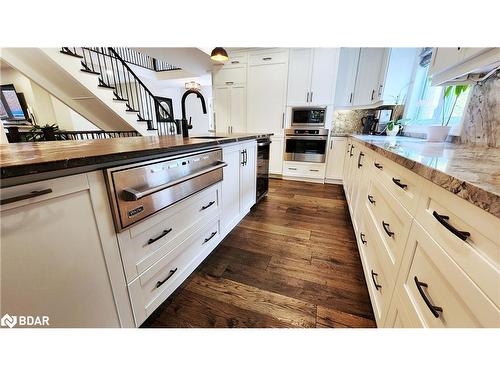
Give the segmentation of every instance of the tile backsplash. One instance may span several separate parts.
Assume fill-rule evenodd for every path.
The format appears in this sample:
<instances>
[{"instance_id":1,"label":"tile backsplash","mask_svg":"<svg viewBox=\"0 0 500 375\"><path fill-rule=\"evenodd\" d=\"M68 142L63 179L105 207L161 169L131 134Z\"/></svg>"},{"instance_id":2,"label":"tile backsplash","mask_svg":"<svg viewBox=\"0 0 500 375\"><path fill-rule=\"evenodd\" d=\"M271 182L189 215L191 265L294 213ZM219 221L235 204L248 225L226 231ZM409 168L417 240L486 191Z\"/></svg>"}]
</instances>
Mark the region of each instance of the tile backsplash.
<instances>
[{"instance_id":1,"label":"tile backsplash","mask_svg":"<svg viewBox=\"0 0 500 375\"><path fill-rule=\"evenodd\" d=\"M361 121L362 118L368 115L377 113L375 109L357 109L355 110L338 110L334 111L332 121L332 126L331 130L332 134L342 134L361 133L363 127ZM404 110L404 106L398 105L399 106L394 106L392 118L397 119L401 118Z\"/></svg>"},{"instance_id":2,"label":"tile backsplash","mask_svg":"<svg viewBox=\"0 0 500 375\"><path fill-rule=\"evenodd\" d=\"M482 83L475 85L472 90L467 109L464 114L463 124L460 136L461 143L473 144L485 146L496 147L500 147L500 73L497 73Z\"/></svg>"}]
</instances>

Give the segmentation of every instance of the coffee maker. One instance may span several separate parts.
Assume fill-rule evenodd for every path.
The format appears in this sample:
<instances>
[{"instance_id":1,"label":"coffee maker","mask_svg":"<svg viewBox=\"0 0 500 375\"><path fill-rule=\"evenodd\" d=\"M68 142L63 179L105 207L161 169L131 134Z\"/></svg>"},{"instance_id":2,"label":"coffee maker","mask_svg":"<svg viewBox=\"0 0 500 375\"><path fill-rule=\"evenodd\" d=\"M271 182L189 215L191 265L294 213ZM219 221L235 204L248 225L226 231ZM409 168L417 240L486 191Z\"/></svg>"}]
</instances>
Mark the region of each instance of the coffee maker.
<instances>
[{"instance_id":1,"label":"coffee maker","mask_svg":"<svg viewBox=\"0 0 500 375\"><path fill-rule=\"evenodd\" d=\"M361 121L363 129L362 130L362 134L373 134L375 133L377 129L378 119L377 119L375 114L371 114L362 118Z\"/></svg>"}]
</instances>

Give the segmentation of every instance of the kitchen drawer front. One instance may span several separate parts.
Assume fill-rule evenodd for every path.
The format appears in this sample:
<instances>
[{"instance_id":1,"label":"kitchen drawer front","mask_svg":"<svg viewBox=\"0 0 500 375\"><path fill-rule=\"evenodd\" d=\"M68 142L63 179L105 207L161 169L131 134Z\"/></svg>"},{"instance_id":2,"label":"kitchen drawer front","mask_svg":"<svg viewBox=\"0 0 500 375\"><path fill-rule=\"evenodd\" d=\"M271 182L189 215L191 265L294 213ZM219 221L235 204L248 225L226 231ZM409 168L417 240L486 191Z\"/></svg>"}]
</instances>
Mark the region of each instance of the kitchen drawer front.
<instances>
[{"instance_id":1,"label":"kitchen drawer front","mask_svg":"<svg viewBox=\"0 0 500 375\"><path fill-rule=\"evenodd\" d=\"M305 163L289 162L285 162L283 169L283 174L289 176L309 178L323 179L325 175L325 163Z\"/></svg>"},{"instance_id":2,"label":"kitchen drawer front","mask_svg":"<svg viewBox=\"0 0 500 375\"><path fill-rule=\"evenodd\" d=\"M129 282L146 270L161 258L172 253L175 247L208 221L219 216L219 208L220 184L217 184L201 192L164 210L141 223L123 232L118 234L121 254L127 280Z\"/></svg>"},{"instance_id":3,"label":"kitchen drawer front","mask_svg":"<svg viewBox=\"0 0 500 375\"><path fill-rule=\"evenodd\" d=\"M403 263L398 282L402 289L401 296L404 304L420 321L424 327L500 327L500 312L495 305L428 234L418 223L414 222L408 243L407 254Z\"/></svg>"},{"instance_id":4,"label":"kitchen drawer front","mask_svg":"<svg viewBox=\"0 0 500 375\"><path fill-rule=\"evenodd\" d=\"M357 234L358 246L363 267L365 277L376 320L378 326L382 326L386 316L387 310L394 287L394 283L389 282L384 273L376 254L378 246L375 234L365 223L363 219L358 223L359 229Z\"/></svg>"},{"instance_id":5,"label":"kitchen drawer front","mask_svg":"<svg viewBox=\"0 0 500 375\"><path fill-rule=\"evenodd\" d=\"M224 68L213 74L213 84L218 86L225 85L230 85L240 83L245 83L247 79L246 68L245 66L240 66L233 68Z\"/></svg>"},{"instance_id":6,"label":"kitchen drawer front","mask_svg":"<svg viewBox=\"0 0 500 375\"><path fill-rule=\"evenodd\" d=\"M279 52L271 52L267 53L251 54L249 57L249 64L252 65L277 64L275 63L287 63L288 59L288 51L281 51Z\"/></svg>"},{"instance_id":7,"label":"kitchen drawer front","mask_svg":"<svg viewBox=\"0 0 500 375\"><path fill-rule=\"evenodd\" d=\"M178 255L173 259L167 256L160 260L138 278L128 285L132 306L137 325L141 324L187 277L209 252L213 250L220 240L219 227L219 221L215 220L210 223L193 234L176 248L174 251Z\"/></svg>"},{"instance_id":8,"label":"kitchen drawer front","mask_svg":"<svg viewBox=\"0 0 500 375\"><path fill-rule=\"evenodd\" d=\"M367 193L364 197L366 220L369 225L373 227L374 234L378 235L382 245L378 250L377 254L388 278L394 282L401 262L413 219L410 215L385 188L377 179L372 179Z\"/></svg>"},{"instance_id":9,"label":"kitchen drawer front","mask_svg":"<svg viewBox=\"0 0 500 375\"><path fill-rule=\"evenodd\" d=\"M372 169L374 173L384 185L411 214L411 215L415 215L419 197L424 179L403 167L398 165L384 157L376 155L372 164Z\"/></svg>"},{"instance_id":10,"label":"kitchen drawer front","mask_svg":"<svg viewBox=\"0 0 500 375\"><path fill-rule=\"evenodd\" d=\"M418 208L416 217L419 222L432 237L497 306L500 306L500 220L487 212L436 185L428 182L423 189L423 195ZM458 237L454 230L469 233L464 240ZM439 219L434 215L440 215Z\"/></svg>"}]
</instances>

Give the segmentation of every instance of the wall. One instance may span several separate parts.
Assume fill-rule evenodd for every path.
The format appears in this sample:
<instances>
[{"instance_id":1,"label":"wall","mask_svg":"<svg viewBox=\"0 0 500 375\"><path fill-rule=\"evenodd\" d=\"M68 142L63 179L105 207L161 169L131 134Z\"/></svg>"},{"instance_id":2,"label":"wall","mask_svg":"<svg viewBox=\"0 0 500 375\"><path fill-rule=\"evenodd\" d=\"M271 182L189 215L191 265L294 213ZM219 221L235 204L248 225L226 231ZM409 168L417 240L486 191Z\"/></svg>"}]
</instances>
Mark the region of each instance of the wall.
<instances>
[{"instance_id":1,"label":"wall","mask_svg":"<svg viewBox=\"0 0 500 375\"><path fill-rule=\"evenodd\" d=\"M465 112L460 137L461 143L472 144L484 146L496 147L500 146L500 73L498 73L484 82L476 85L473 87L467 108Z\"/></svg>"}]
</instances>

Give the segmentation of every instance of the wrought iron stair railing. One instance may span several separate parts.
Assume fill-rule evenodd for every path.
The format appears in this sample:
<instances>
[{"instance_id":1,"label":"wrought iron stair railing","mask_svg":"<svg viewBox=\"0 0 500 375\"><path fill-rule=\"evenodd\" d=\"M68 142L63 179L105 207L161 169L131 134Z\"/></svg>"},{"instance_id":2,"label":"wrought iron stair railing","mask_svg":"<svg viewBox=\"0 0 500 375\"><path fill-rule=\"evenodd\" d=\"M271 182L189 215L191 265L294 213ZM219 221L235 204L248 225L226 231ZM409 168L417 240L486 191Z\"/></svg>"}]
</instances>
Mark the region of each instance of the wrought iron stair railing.
<instances>
[{"instance_id":1,"label":"wrought iron stair railing","mask_svg":"<svg viewBox=\"0 0 500 375\"><path fill-rule=\"evenodd\" d=\"M63 130L45 129L34 131L20 131L19 127L12 126L7 128L6 135L9 143L48 141L77 140L83 140L106 139L112 138L135 137L142 136L136 131L106 131L100 130L78 131L69 131Z\"/></svg>"},{"instance_id":2,"label":"wrought iron stair railing","mask_svg":"<svg viewBox=\"0 0 500 375\"><path fill-rule=\"evenodd\" d=\"M113 90L114 100L125 103L127 112L136 114L137 121L147 124L147 129L156 131L158 135L171 135L176 133L175 123L169 107L165 107L145 85L130 67L122 56L113 47L84 47L76 48L62 47L61 52L81 59L82 71L93 74L98 75L98 86L104 88ZM145 64L149 62L146 58Z\"/></svg>"}]
</instances>

